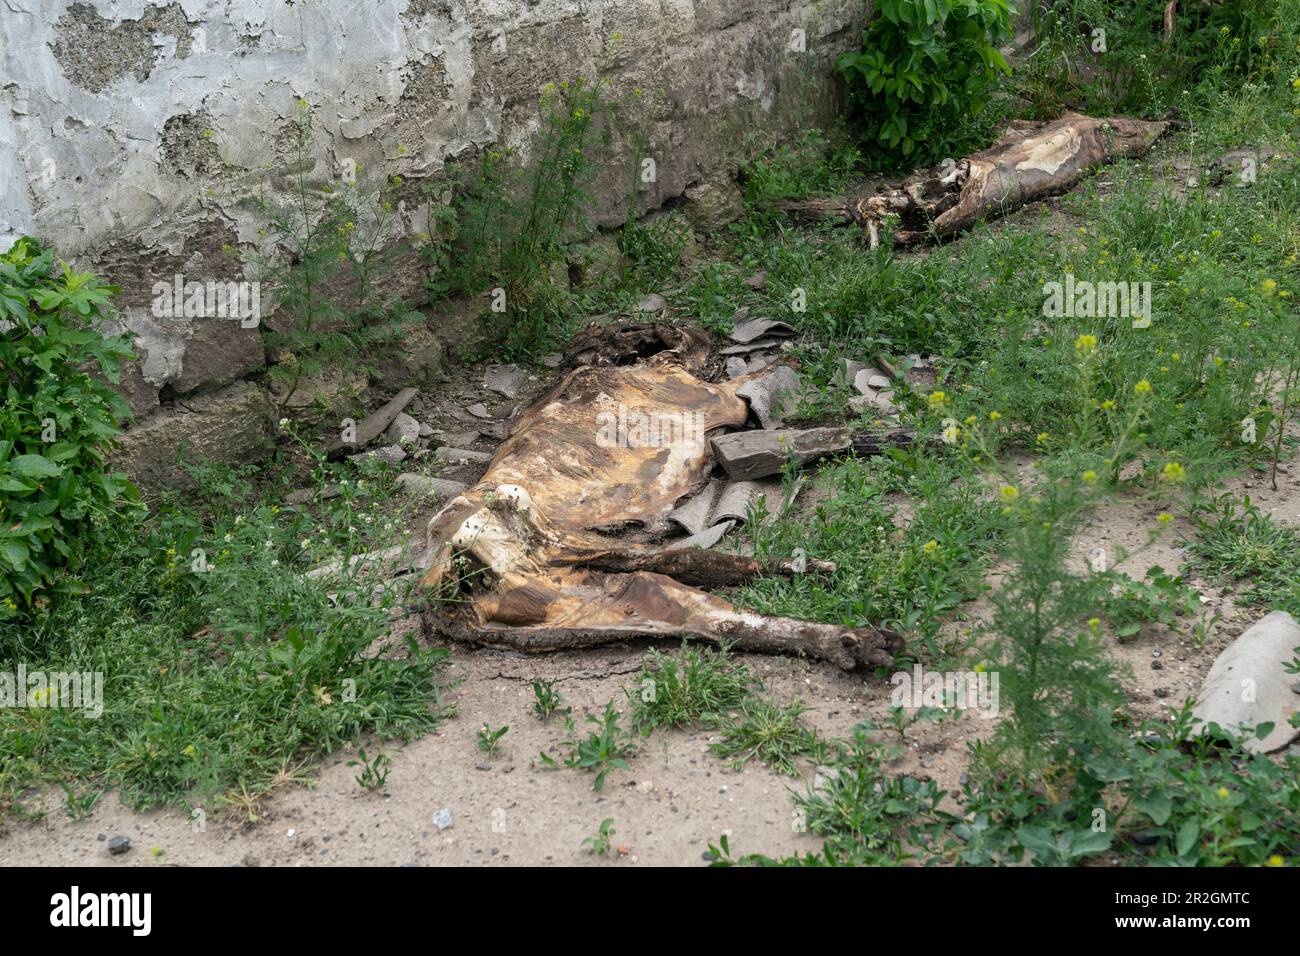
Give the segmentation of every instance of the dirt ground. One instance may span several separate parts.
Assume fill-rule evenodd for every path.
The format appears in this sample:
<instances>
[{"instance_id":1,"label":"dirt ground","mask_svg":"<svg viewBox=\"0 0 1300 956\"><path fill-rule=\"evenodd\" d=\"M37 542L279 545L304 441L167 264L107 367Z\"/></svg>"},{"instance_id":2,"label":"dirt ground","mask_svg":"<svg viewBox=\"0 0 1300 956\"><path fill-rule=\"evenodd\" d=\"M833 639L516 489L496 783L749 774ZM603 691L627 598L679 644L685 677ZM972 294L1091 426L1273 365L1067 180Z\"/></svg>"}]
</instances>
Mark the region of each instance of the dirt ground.
<instances>
[{"instance_id":1,"label":"dirt ground","mask_svg":"<svg viewBox=\"0 0 1300 956\"><path fill-rule=\"evenodd\" d=\"M553 679L579 722L612 700L622 709L649 641L595 650L537 656L453 647L447 677L453 682L444 699L457 711L437 732L403 747L384 746L392 761L386 792L375 795L356 784L351 751L343 751L303 774L307 784L282 786L258 805L256 823L231 822L212 810L201 833L178 809L136 814L107 793L89 817L74 823L64 814L62 791L48 792L39 822L13 825L0 838L0 865L603 865L703 865L708 844L727 834L734 854L758 852L773 856L817 851L821 841L798 830L789 795L811 784L816 768L806 767L802 779L783 776L755 762L737 771L709 752L708 732L657 731L643 740L627 771L610 771L602 794L592 792L592 775L573 769L545 769L537 755L544 750L556 757L565 732L561 718L544 725L532 712L532 679ZM1216 656L1263 612L1235 607L1230 594L1194 578L1207 618L1217 611L1221 618L1202 647L1192 642L1190 621L1177 634L1151 625L1124 645L1108 640L1114 656L1129 668L1128 695L1138 716L1157 718L1197 691ZM738 655L761 678L771 696L783 702L799 698L811 708L804 718L824 736L843 736L864 719L889 727L889 679L846 673L831 665L787 658ZM1191 524L1179 518L1149 547L1148 533L1168 503L1122 500L1100 507L1075 546L1080 563L1101 546L1111 565L1138 579L1154 564L1175 572L1186 557L1177 542L1192 535ZM436 401L422 397L408 410L442 438L482 427L484 434L465 447L491 452L503 435L501 426L466 413L470 403L484 402L493 420L503 423L545 389L557 373L539 373L510 401L481 390L482 367L457 368ZM903 745L889 772L932 778L950 791L961 785L970 741L990 735L997 722L968 711L961 719L911 724L902 740L891 730L881 735ZM1239 498L1245 494L1280 523L1300 527L1300 481L1294 468L1280 472L1277 492L1265 477L1232 478L1223 488ZM613 818L615 853L599 858L581 844L607 818ZM509 725L498 756L487 762L476 744L477 729ZM986 612L982 600L966 605L949 627L964 631ZM442 477L473 482L483 465L442 471ZM128 852L110 856L106 840L119 834L131 838ZM1045 204L1033 204L1010 220L1038 217ZM440 831L433 817L450 809L453 825ZM421 534L428 513L412 515L411 532ZM1045 206L1055 219L1065 216L1054 199ZM895 520L904 521L911 512L904 501ZM1133 555L1117 563L1118 547Z\"/></svg>"},{"instance_id":2,"label":"dirt ground","mask_svg":"<svg viewBox=\"0 0 1300 956\"><path fill-rule=\"evenodd\" d=\"M0 841L0 865L548 865L703 865L708 844L727 833L733 853L760 852L777 855L818 850L817 838L797 831L789 794L809 784L816 769L808 766L802 779L785 777L756 763L736 771L709 752L710 734L659 730L643 740L627 771L611 771L601 794L591 791L592 776L577 770L544 768L537 753L553 750L565 735L560 719L544 725L532 712L532 679L553 679L578 717L624 701L648 642L535 657L489 650L453 648L446 701L458 711L438 732L401 748L384 748L393 760L386 793L376 796L357 785L350 751L337 754L320 767L311 786L285 786L263 801L255 824L236 825L213 812L200 833L181 810L134 813L107 793L90 817L73 823L62 812L62 792L49 792L42 821L13 827ZM1129 698L1143 717L1157 717L1195 691L1217 655L1259 615L1203 582L1195 581L1209 611L1217 610L1223 618L1204 645L1151 626L1127 644L1111 644L1114 656L1132 669ZM889 680L845 673L831 665L784 658L737 655L757 672L774 698L808 703L807 721L824 735L843 735L866 717L888 727ZM1136 553L1118 567L1137 578L1153 563L1174 570L1183 558L1176 542L1191 530L1177 521L1153 547L1143 547L1160 506L1120 500L1101 510L1077 543L1080 556L1104 546L1113 562L1117 545ZM914 723L907 729L902 754L890 771L930 777L949 789L959 787L969 740L989 735L996 723L969 711L959 720ZM1233 480L1227 490L1249 495L1279 522L1300 526L1300 480L1287 473L1273 492L1267 479ZM476 731L484 723L510 726L499 754L488 763L476 745ZM613 818L615 853L598 858L581 845L606 818ZM106 838L129 836L132 848L118 857L108 854ZM432 821L443 808L452 812L453 826L441 831ZM964 618L979 618L981 601L965 607Z\"/></svg>"}]
</instances>

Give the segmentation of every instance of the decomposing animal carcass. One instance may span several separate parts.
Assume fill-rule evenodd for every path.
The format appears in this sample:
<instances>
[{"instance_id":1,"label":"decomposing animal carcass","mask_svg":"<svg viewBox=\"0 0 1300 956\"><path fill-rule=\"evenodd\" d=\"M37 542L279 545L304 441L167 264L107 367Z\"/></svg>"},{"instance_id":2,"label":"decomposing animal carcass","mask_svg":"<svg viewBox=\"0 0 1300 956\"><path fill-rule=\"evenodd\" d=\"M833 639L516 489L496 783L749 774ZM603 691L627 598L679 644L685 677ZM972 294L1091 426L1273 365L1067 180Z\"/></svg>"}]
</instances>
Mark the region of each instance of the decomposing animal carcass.
<instances>
[{"instance_id":1,"label":"decomposing animal carcass","mask_svg":"<svg viewBox=\"0 0 1300 956\"><path fill-rule=\"evenodd\" d=\"M708 485L714 464L709 438L725 429L743 427L751 410L738 390L771 369L715 384L696 377L708 359L708 337L702 332L661 324L589 330L568 350L571 372L550 392L523 413L492 460L482 480L452 500L428 523L425 584L433 599L423 617L427 630L457 640L527 652L585 647L637 637L683 636L729 643L741 650L805 655L847 668L888 665L902 644L897 634L869 626L853 628L744 612L699 587L739 585L758 574L800 572L793 559L768 567L745 555L674 545L663 537L677 503Z\"/></svg>"},{"instance_id":2,"label":"decomposing animal carcass","mask_svg":"<svg viewBox=\"0 0 1300 956\"><path fill-rule=\"evenodd\" d=\"M1119 117L1099 119L1069 112L1053 122L1016 122L995 145L953 164L951 160L912 175L899 187L883 189L875 195L855 200L809 200L782 204L791 214L812 219L839 219L857 224L867 231L871 247L879 245L882 222L891 213L900 219L893 241L906 246L931 238L940 240L972 227L977 221L1001 217L1031 202L1071 190L1089 170L1120 158L1135 158L1144 155L1170 124Z\"/></svg>"}]
</instances>

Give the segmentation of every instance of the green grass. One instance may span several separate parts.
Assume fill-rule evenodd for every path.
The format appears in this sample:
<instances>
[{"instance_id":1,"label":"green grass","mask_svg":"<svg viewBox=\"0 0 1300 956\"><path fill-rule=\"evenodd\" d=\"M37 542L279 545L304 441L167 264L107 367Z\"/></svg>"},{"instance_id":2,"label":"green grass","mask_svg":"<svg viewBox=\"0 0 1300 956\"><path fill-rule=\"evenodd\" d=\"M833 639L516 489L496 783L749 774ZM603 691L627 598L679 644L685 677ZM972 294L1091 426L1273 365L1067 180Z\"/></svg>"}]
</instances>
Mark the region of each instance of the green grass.
<instances>
[{"instance_id":1,"label":"green grass","mask_svg":"<svg viewBox=\"0 0 1300 956\"><path fill-rule=\"evenodd\" d=\"M809 709L798 700L782 706L759 696L750 696L743 700L734 716L721 726L721 740L709 746L711 751L738 769L754 758L780 773L793 776L798 774L801 760L818 761L828 753L825 742L801 718Z\"/></svg>"},{"instance_id":2,"label":"green grass","mask_svg":"<svg viewBox=\"0 0 1300 956\"><path fill-rule=\"evenodd\" d=\"M376 598L364 574L314 582L301 573L316 564L344 558L395 536L395 524L368 494L384 482L353 476L344 494L316 513L239 502L252 492L246 481L226 475L228 496L211 487L204 499L210 511L203 515L174 503L157 504L153 515L122 513L102 526L86 560L87 595L59 597L27 621L0 625L0 666L12 673L20 661L29 669L100 672L104 675L103 714L96 720L69 709L0 709L0 795L11 807L34 787L73 780L100 791L115 788L124 803L142 809L161 804L227 806L253 815L256 797L278 783L301 778L313 759L369 735L406 741L435 727L449 712L438 702L445 651L421 648L411 641L397 652L369 655L407 599L395 588Z\"/></svg>"},{"instance_id":3,"label":"green grass","mask_svg":"<svg viewBox=\"0 0 1300 956\"><path fill-rule=\"evenodd\" d=\"M1225 495L1198 507L1195 513L1198 523L1197 537L1187 544L1192 567L1205 576L1237 590L1236 601L1300 615L1300 535L1294 528L1280 526L1247 498L1239 505Z\"/></svg>"},{"instance_id":4,"label":"green grass","mask_svg":"<svg viewBox=\"0 0 1300 956\"><path fill-rule=\"evenodd\" d=\"M814 488L804 492L816 505L759 525L754 533L754 550L759 557L785 557L802 547L809 558L834 562L837 569L832 573L759 578L736 594L737 603L765 613L793 616L856 627L872 623L903 628L912 644L912 652L934 660L958 649L940 647L939 631L946 614L980 592L986 561L999 539L1001 520L994 506L982 500L975 485L958 480L966 473L961 465L901 454L896 458L845 461L821 466ZM897 519L885 493L904 489L918 504L909 521Z\"/></svg>"},{"instance_id":5,"label":"green grass","mask_svg":"<svg viewBox=\"0 0 1300 956\"><path fill-rule=\"evenodd\" d=\"M631 725L645 734L657 728L716 724L745 700L756 680L748 667L731 659L727 649L684 644L676 654L668 654L653 648L647 652L642 668L628 692L632 706Z\"/></svg>"}]
</instances>

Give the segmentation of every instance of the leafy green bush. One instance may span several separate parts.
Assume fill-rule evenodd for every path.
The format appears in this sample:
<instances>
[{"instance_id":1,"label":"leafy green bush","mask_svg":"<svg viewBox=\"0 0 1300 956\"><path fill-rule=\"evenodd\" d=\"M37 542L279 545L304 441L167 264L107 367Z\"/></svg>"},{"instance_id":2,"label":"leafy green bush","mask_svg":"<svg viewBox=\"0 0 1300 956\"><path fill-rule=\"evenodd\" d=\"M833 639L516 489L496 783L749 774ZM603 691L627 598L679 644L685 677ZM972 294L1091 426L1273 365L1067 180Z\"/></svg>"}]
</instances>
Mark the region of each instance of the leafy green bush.
<instances>
[{"instance_id":1,"label":"leafy green bush","mask_svg":"<svg viewBox=\"0 0 1300 956\"><path fill-rule=\"evenodd\" d=\"M136 493L124 476L108 472L104 452L118 430L118 417L127 414L124 401L86 370L93 363L109 381L117 381L120 360L131 357L126 338L105 335L95 324L111 312L110 297L119 291L91 274L74 271L66 262L56 269L52 253L30 237L22 237L0 259L0 381L5 389L0 410L0 619L19 613L15 596L30 604L37 592L49 588L79 590L81 586L66 575L81 562L75 540L91 520L107 518L119 497Z\"/></svg>"},{"instance_id":2,"label":"leafy green bush","mask_svg":"<svg viewBox=\"0 0 1300 956\"><path fill-rule=\"evenodd\" d=\"M998 76L1011 68L996 46L1011 36L1011 7L1007 0L879 0L877 14L864 31L862 49L841 54L836 66L848 85L851 105L864 125L864 135L902 157L910 157L921 146L935 156L955 142L960 130L985 107Z\"/></svg>"},{"instance_id":3,"label":"leafy green bush","mask_svg":"<svg viewBox=\"0 0 1300 956\"><path fill-rule=\"evenodd\" d=\"M1167 0L1066 0L1035 8L1033 46L1016 72L1015 87L1041 117L1053 117L1066 107L1099 114L1120 113L1155 115L1175 106L1197 119L1232 110L1225 101L1243 96L1260 107L1294 76L1296 16L1274 0L1225 0L1217 3L1181 4L1174 11L1174 30L1166 36L1164 17ZM1253 114L1256 122L1271 120L1257 109Z\"/></svg>"},{"instance_id":4,"label":"leafy green bush","mask_svg":"<svg viewBox=\"0 0 1300 956\"><path fill-rule=\"evenodd\" d=\"M407 741L433 728L451 711L439 700L445 649L421 647L411 638L378 645L414 597L397 584L378 588L386 569L353 560L396 534L385 490L377 481L339 479L341 494L317 505L289 509L258 501L255 488L237 480L227 493L206 485L197 496L212 512L206 519L165 493L151 515L132 508L85 542L84 580L94 595L51 594L47 607L24 621L0 621L0 672L24 660L30 670L103 673L103 714L94 720L69 707L0 707L0 821L40 788L74 775L88 788L116 791L124 804L141 809L158 805L223 807L244 821L256 820L260 796L276 786L306 777L310 760L372 736ZM314 578L302 573L313 566L338 569Z\"/></svg>"},{"instance_id":5,"label":"leafy green bush","mask_svg":"<svg viewBox=\"0 0 1300 956\"><path fill-rule=\"evenodd\" d=\"M540 104L540 127L522 163L511 148L490 147L483 152L476 166L457 169L446 179L427 187L430 202L424 253L431 272L427 284L432 296L473 296L493 289L493 311L505 317L504 346L507 355L540 354L564 339L569 321L567 280L556 283L556 267L564 265L564 245L590 229L591 190L599 171L595 153L611 142L618 104L608 98L602 82L579 77L544 86Z\"/></svg>"},{"instance_id":6,"label":"leafy green bush","mask_svg":"<svg viewBox=\"0 0 1300 956\"><path fill-rule=\"evenodd\" d=\"M320 192L308 182L310 122L310 105L300 99L290 125L293 151L291 193L287 199L274 201L263 194L252 202L267 224L253 260L275 303L277 320L268 323L263 334L264 345L281 356L268 370L280 412L293 407L293 399L301 384L330 368L381 356L396 345L406 331L423 323L424 319L387 286L396 253L388 241L398 217L397 206L403 186L401 176L390 176L373 194L344 179Z\"/></svg>"},{"instance_id":7,"label":"leafy green bush","mask_svg":"<svg viewBox=\"0 0 1300 956\"><path fill-rule=\"evenodd\" d=\"M1028 786L1020 772L998 765L984 745L974 747L971 779L959 797L959 813L938 812L930 829L934 859L983 866L1025 862L1048 866L1074 865L1107 852L1119 854L1131 865L1219 866L1236 865L1284 866L1297 843L1300 800L1296 758L1285 754L1280 762L1242 749L1242 740L1223 733L1228 745L1202 737L1185 741L1193 721L1190 702L1167 718L1130 725L1121 720L1082 737L1063 732L1051 740L1053 777L1049 787Z\"/></svg>"}]
</instances>

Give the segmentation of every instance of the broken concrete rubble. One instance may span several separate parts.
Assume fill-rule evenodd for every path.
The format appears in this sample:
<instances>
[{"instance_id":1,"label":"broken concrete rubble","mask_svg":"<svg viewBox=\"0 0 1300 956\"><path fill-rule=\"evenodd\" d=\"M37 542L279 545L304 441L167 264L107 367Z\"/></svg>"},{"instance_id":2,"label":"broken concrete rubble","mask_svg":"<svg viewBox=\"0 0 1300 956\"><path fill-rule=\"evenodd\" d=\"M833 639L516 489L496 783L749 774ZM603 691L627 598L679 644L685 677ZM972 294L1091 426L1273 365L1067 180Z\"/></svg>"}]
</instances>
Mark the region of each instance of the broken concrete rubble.
<instances>
[{"instance_id":1,"label":"broken concrete rubble","mask_svg":"<svg viewBox=\"0 0 1300 956\"><path fill-rule=\"evenodd\" d=\"M486 389L496 392L509 399L517 398L519 390L527 380L527 373L514 364L488 368L484 376L483 385Z\"/></svg>"},{"instance_id":2,"label":"broken concrete rubble","mask_svg":"<svg viewBox=\"0 0 1300 956\"><path fill-rule=\"evenodd\" d=\"M404 412L399 412L385 432L385 438L391 444L396 444L400 446L412 445L417 441L421 434L422 427L418 421Z\"/></svg>"},{"instance_id":3,"label":"broken concrete rubble","mask_svg":"<svg viewBox=\"0 0 1300 956\"><path fill-rule=\"evenodd\" d=\"M364 448L386 431L396 418L414 398L418 391L414 388L409 387L402 390L389 402L357 423L326 449L328 457L336 460L347 455L352 455Z\"/></svg>"},{"instance_id":4,"label":"broken concrete rubble","mask_svg":"<svg viewBox=\"0 0 1300 956\"><path fill-rule=\"evenodd\" d=\"M1300 693L1296 689L1295 675L1287 673L1286 664L1300 654L1300 624L1287 612L1274 611L1258 621L1239 636L1214 662L1194 706L1192 734L1204 733L1210 724L1240 734L1246 728L1269 728L1262 736L1251 734L1245 737L1244 749L1262 753L1280 749L1300 734L1300 729L1290 722L1300 713Z\"/></svg>"},{"instance_id":5,"label":"broken concrete rubble","mask_svg":"<svg viewBox=\"0 0 1300 956\"><path fill-rule=\"evenodd\" d=\"M789 337L795 335L795 329L783 321L763 318L755 318L734 326L729 336L732 341L743 344L748 344L763 338L774 338Z\"/></svg>"},{"instance_id":6,"label":"broken concrete rubble","mask_svg":"<svg viewBox=\"0 0 1300 956\"><path fill-rule=\"evenodd\" d=\"M787 414L793 412L798 403L795 393L799 385L799 377L793 369L785 365L779 365L770 369L769 373L759 376L749 375L736 390L736 394L748 402L753 413L764 429L779 427Z\"/></svg>"},{"instance_id":7,"label":"broken concrete rubble","mask_svg":"<svg viewBox=\"0 0 1300 956\"><path fill-rule=\"evenodd\" d=\"M442 501L447 501L463 492L466 487L464 483L432 477L416 473L407 472L398 475L395 481L397 487L407 494L415 498L432 498Z\"/></svg>"}]
</instances>

